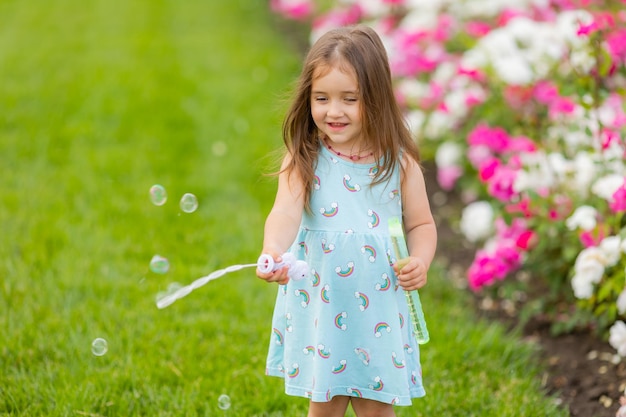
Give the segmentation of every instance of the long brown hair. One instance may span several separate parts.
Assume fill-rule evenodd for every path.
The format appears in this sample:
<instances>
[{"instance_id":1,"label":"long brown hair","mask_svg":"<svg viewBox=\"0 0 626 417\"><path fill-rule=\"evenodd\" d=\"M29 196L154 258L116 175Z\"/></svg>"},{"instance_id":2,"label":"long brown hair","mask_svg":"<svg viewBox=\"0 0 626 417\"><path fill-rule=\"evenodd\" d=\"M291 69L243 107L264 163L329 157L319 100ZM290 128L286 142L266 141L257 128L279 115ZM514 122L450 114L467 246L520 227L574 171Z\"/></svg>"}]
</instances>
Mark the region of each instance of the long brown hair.
<instances>
[{"instance_id":1,"label":"long brown hair","mask_svg":"<svg viewBox=\"0 0 626 417\"><path fill-rule=\"evenodd\" d=\"M382 165L373 180L374 184L387 180L400 162L400 151L419 162L419 154L418 149L409 131L394 94L387 53L380 38L372 28L364 25L358 25L331 30L317 40L308 52L295 88L293 100L283 122L283 139L288 151L292 156L290 164L285 168L289 173L297 172L304 184L306 210L310 210L309 206L316 162L319 150L318 130L311 115L311 90L315 70L321 66L350 68L355 75L359 89L365 145L373 149L376 160L382 160Z\"/></svg>"}]
</instances>

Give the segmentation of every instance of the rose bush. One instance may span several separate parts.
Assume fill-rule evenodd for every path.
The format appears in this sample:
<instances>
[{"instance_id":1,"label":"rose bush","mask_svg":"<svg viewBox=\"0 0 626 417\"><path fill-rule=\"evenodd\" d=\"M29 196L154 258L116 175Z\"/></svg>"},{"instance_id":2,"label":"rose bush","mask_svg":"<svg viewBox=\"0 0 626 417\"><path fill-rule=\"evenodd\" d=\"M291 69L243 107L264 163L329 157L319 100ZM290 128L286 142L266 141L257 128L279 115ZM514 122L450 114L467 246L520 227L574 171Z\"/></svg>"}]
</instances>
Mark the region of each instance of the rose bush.
<instances>
[{"instance_id":1,"label":"rose bush","mask_svg":"<svg viewBox=\"0 0 626 417\"><path fill-rule=\"evenodd\" d=\"M459 193L466 205L460 214L459 231L476 246L476 257L467 272L468 286L476 292L495 284L531 289L535 313L549 314L557 331L584 326L595 330L626 356L626 148L626 0L612 1L576 0L428 0L271 0L273 10L310 25L312 41L332 27L363 22L377 29L387 47L397 95L424 154L435 159L438 181L443 189ZM522 271L528 279L516 279Z\"/></svg>"}]
</instances>

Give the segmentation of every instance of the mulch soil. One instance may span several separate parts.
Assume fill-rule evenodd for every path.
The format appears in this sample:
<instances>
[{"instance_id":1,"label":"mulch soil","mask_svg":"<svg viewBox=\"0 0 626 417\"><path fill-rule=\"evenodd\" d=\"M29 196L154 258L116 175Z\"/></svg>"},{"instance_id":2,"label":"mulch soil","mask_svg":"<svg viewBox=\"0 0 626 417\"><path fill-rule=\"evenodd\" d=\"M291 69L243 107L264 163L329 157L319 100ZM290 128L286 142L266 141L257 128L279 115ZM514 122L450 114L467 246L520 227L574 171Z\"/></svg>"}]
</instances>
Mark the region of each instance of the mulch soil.
<instances>
[{"instance_id":1,"label":"mulch soil","mask_svg":"<svg viewBox=\"0 0 626 417\"><path fill-rule=\"evenodd\" d=\"M587 332L579 332L556 336L550 334L550 323L536 319L531 320L523 326L519 325L517 313L520 309L508 300L495 300L489 296L480 293L474 295L476 313L480 317L501 322L510 329L518 328L526 342L538 345L541 353L538 359L542 367L541 384L547 394L555 397L557 402L573 416L580 417L615 417L620 405L620 399L626 388L626 361L621 361L615 350L608 343ZM438 258L449 266L450 270L456 271L457 279L464 279L464 272L472 261L474 251L453 228L450 220L460 213L461 202L456 195L442 191L435 180L435 168L432 164L424 163L425 175L433 211L438 227L439 242L438 247Z\"/></svg>"}]
</instances>

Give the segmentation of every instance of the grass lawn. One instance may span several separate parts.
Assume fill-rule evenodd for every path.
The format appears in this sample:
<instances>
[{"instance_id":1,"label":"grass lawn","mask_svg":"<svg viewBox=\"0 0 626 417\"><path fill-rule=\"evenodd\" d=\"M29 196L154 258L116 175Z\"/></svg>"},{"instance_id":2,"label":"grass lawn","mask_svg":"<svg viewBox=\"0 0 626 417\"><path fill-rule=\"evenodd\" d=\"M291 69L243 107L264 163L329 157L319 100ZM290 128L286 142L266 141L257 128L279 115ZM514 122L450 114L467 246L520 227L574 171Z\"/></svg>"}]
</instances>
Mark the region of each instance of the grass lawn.
<instances>
[{"instance_id":1,"label":"grass lawn","mask_svg":"<svg viewBox=\"0 0 626 417\"><path fill-rule=\"evenodd\" d=\"M0 416L304 416L308 400L284 396L281 380L263 375L275 287L258 281L250 269L229 274L164 309L156 309L155 297L173 283L185 284L216 269L233 264L254 262L261 247L263 221L273 201L275 181L262 173L272 170L281 141L282 97L299 70L300 59L289 36L280 32L264 1L63 0L26 2L0 0L0 231ZM399 416L564 416L541 391L533 359L537 352L497 326L475 320L467 295L453 288L443 270L436 268L423 298L432 339L422 352L428 396L396 411ZM162 207L150 203L149 190L154 183L164 185L169 199ZM200 205L194 213L184 213L177 204L184 193L195 193ZM164 275L150 271L149 262L156 253L168 258L171 268ZM92 340L105 338L108 349L102 356L92 354ZM228 394L232 404L226 411L218 408L218 396Z\"/></svg>"}]
</instances>

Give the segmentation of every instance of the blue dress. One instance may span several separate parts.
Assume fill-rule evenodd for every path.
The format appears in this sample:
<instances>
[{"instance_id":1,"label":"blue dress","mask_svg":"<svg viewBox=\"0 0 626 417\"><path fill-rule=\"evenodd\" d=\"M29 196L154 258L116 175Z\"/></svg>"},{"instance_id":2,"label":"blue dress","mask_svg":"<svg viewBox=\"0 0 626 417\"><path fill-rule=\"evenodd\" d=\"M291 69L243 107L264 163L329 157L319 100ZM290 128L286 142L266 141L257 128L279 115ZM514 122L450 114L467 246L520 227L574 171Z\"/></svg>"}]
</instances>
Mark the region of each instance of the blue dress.
<instances>
[{"instance_id":1,"label":"blue dress","mask_svg":"<svg viewBox=\"0 0 626 417\"><path fill-rule=\"evenodd\" d=\"M320 150L311 200L312 213L304 213L298 235L290 250L298 258L307 261L311 274L306 279L279 286L272 322L272 332L266 370L267 375L284 377L286 394L309 398L317 402L326 402L336 395L359 397L397 405L411 405L411 398L424 396L418 345L415 339L404 293L391 266L395 261L387 224L389 217L400 217L402 212L399 167L389 181L371 186L372 177L378 168L378 164L359 164L341 159L322 146Z\"/></svg>"}]
</instances>

